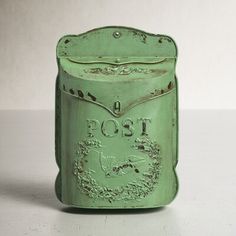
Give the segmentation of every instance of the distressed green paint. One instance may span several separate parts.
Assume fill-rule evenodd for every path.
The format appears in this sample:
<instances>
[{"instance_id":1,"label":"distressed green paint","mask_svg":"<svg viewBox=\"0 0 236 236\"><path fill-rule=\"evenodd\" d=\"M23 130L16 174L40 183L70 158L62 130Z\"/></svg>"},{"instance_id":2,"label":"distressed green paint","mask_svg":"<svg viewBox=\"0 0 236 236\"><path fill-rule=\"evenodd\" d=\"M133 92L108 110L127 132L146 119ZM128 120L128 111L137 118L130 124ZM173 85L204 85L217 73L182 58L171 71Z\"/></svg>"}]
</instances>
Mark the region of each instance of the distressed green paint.
<instances>
[{"instance_id":1,"label":"distressed green paint","mask_svg":"<svg viewBox=\"0 0 236 236\"><path fill-rule=\"evenodd\" d=\"M175 70L177 51L174 41L168 36L151 34L136 29L124 27L104 27L78 35L70 35L62 37L57 46L57 60L59 69L56 86L56 158L59 170L56 182L56 193L59 200L66 204L84 208L149 208L162 206L171 202L177 194L178 184L175 169L177 162L178 130L177 83L175 76Z\"/></svg>"}]
</instances>

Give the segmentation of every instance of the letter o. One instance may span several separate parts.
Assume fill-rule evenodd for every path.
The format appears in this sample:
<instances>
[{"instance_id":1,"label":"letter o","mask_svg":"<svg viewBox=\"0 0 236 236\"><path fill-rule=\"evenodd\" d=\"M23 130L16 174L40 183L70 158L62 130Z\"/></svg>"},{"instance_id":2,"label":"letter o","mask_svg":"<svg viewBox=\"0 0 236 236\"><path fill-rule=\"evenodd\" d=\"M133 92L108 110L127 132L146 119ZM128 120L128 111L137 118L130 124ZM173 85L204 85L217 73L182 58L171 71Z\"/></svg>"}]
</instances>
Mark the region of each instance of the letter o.
<instances>
[{"instance_id":1,"label":"letter o","mask_svg":"<svg viewBox=\"0 0 236 236\"><path fill-rule=\"evenodd\" d=\"M101 127L101 131L104 136L109 137L113 137L117 135L119 131L119 124L116 120L112 119L108 119L108 120L103 121ZM112 126L113 131L112 132L108 132L110 128L108 127L111 127L110 124L112 124Z\"/></svg>"}]
</instances>

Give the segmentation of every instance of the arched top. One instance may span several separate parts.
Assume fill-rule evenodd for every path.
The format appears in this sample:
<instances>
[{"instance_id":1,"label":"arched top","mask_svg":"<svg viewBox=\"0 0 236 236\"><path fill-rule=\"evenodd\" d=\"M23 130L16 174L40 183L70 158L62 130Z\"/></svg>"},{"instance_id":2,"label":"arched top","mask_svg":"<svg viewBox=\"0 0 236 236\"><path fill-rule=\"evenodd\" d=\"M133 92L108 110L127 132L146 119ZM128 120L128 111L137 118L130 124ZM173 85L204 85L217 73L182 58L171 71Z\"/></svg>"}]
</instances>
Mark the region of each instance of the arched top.
<instances>
[{"instance_id":1,"label":"arched top","mask_svg":"<svg viewBox=\"0 0 236 236\"><path fill-rule=\"evenodd\" d=\"M177 50L174 40L168 36L148 33L134 28L119 26L109 26L91 30L87 32L77 35L66 35L60 39L57 45L57 59L66 58L75 62L82 63L105 62L117 64L132 62L141 62L154 63L164 58L177 58Z\"/></svg>"}]
</instances>

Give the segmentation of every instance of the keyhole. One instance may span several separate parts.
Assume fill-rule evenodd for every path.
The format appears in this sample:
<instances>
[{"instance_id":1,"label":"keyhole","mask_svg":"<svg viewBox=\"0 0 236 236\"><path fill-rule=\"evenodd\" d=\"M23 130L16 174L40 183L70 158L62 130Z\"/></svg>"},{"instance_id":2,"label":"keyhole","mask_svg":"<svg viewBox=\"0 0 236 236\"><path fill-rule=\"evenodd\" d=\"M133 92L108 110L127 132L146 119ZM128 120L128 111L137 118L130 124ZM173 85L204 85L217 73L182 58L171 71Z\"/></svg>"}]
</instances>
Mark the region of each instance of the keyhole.
<instances>
[{"instance_id":1,"label":"keyhole","mask_svg":"<svg viewBox=\"0 0 236 236\"><path fill-rule=\"evenodd\" d=\"M120 101L116 101L115 103L114 101L114 113L119 113L121 109L121 106Z\"/></svg>"}]
</instances>

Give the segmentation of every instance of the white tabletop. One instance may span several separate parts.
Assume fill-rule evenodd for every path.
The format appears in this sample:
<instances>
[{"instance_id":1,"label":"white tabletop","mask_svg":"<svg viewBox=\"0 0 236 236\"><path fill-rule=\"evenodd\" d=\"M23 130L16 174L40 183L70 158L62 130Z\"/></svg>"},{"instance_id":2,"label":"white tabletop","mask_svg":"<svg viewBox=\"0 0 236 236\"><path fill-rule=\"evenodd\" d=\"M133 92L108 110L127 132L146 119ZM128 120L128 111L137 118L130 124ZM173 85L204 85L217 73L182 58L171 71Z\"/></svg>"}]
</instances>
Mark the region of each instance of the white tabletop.
<instances>
[{"instance_id":1,"label":"white tabletop","mask_svg":"<svg viewBox=\"0 0 236 236\"><path fill-rule=\"evenodd\" d=\"M97 235L122 236L141 235L160 236L164 235L171 236L199 236L236 235L236 150L236 111L184 111L180 113L180 138L179 161L177 171L180 182L180 189L176 199L169 206L155 210L123 211L98 211L73 209L61 204L56 198L54 192L54 181L58 170L55 162L54 151L54 114L50 111L0 111L0 118L0 235L6 236L11 235L28 235L32 236L39 235L93 236Z\"/></svg>"}]
</instances>

